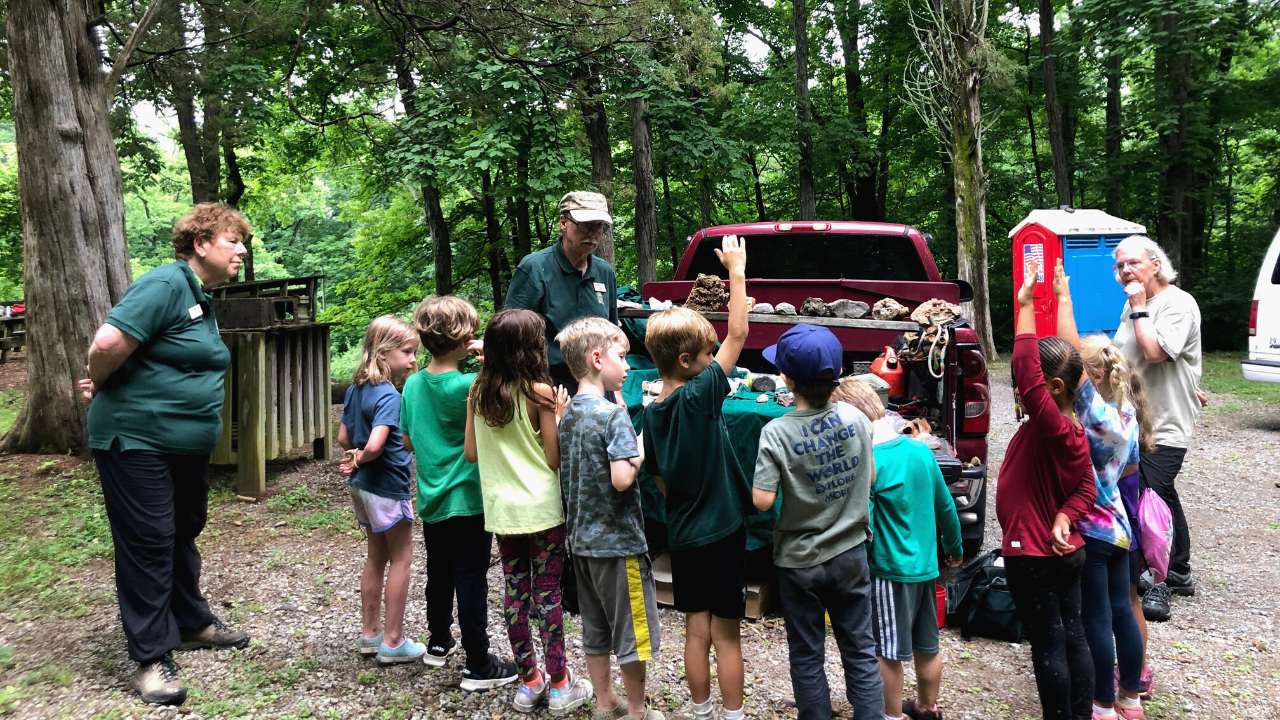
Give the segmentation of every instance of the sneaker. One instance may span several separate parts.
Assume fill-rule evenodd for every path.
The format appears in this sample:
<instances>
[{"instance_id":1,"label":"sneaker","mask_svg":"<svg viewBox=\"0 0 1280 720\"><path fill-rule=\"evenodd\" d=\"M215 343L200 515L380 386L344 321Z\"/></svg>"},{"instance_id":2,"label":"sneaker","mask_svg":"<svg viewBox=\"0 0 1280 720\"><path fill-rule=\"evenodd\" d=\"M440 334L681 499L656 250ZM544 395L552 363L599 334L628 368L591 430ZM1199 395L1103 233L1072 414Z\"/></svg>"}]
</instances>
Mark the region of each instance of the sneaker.
<instances>
[{"instance_id":1,"label":"sneaker","mask_svg":"<svg viewBox=\"0 0 1280 720\"><path fill-rule=\"evenodd\" d=\"M1170 571L1165 582L1173 594L1186 597L1194 596L1196 588L1194 580L1190 574L1182 574Z\"/></svg>"},{"instance_id":2,"label":"sneaker","mask_svg":"<svg viewBox=\"0 0 1280 720\"><path fill-rule=\"evenodd\" d=\"M1167 584L1160 583L1153 586L1143 597L1142 604L1143 613L1146 620L1154 622L1163 622L1170 619L1170 590Z\"/></svg>"},{"instance_id":3,"label":"sneaker","mask_svg":"<svg viewBox=\"0 0 1280 720\"><path fill-rule=\"evenodd\" d=\"M612 708L603 710L599 708L594 708L591 716L592 720L620 720L628 717L628 712L625 706L620 703ZM643 720L653 720L650 713L657 713L652 710L647 710Z\"/></svg>"},{"instance_id":4,"label":"sneaker","mask_svg":"<svg viewBox=\"0 0 1280 720\"><path fill-rule=\"evenodd\" d=\"M1139 700L1149 700L1153 697L1154 679L1154 674L1151 666L1144 666L1140 676L1139 689Z\"/></svg>"},{"instance_id":5,"label":"sneaker","mask_svg":"<svg viewBox=\"0 0 1280 720\"><path fill-rule=\"evenodd\" d=\"M377 662L384 665L417 661L425 655L426 647L422 644L405 637L400 644L394 648L387 645L385 641L380 643L376 655Z\"/></svg>"},{"instance_id":6,"label":"sneaker","mask_svg":"<svg viewBox=\"0 0 1280 720\"><path fill-rule=\"evenodd\" d=\"M1153 581L1152 570L1146 569L1140 575L1137 584L1137 588L1139 596L1144 596L1150 589L1154 585Z\"/></svg>"},{"instance_id":7,"label":"sneaker","mask_svg":"<svg viewBox=\"0 0 1280 720\"><path fill-rule=\"evenodd\" d=\"M424 664L431 667L442 667L446 665L448 657L457 651L458 647L457 643L452 642L447 645L433 643L428 645L423 660Z\"/></svg>"},{"instance_id":8,"label":"sneaker","mask_svg":"<svg viewBox=\"0 0 1280 720\"><path fill-rule=\"evenodd\" d=\"M167 654L154 662L140 666L132 681L132 686L146 703L160 705L180 705L185 701L187 693L178 676L178 667L171 655Z\"/></svg>"},{"instance_id":9,"label":"sneaker","mask_svg":"<svg viewBox=\"0 0 1280 720\"><path fill-rule=\"evenodd\" d=\"M594 695L593 686L587 678L575 678L571 672L567 674L567 684L563 687L550 687L548 702L550 712L554 715L563 715L592 699Z\"/></svg>"},{"instance_id":10,"label":"sneaker","mask_svg":"<svg viewBox=\"0 0 1280 720\"><path fill-rule=\"evenodd\" d=\"M213 648L243 648L249 644L250 638L246 633L233 629L215 617L211 624L197 631L181 633L178 650L191 650Z\"/></svg>"},{"instance_id":11,"label":"sneaker","mask_svg":"<svg viewBox=\"0 0 1280 720\"><path fill-rule=\"evenodd\" d=\"M358 637L357 648L359 654L364 657L370 657L376 655L379 647L382 643L383 635L380 631L374 638L366 639L362 635Z\"/></svg>"},{"instance_id":12,"label":"sneaker","mask_svg":"<svg viewBox=\"0 0 1280 720\"><path fill-rule=\"evenodd\" d=\"M518 712L531 713L546 699L549 683L545 673L539 672L538 680L534 685L524 681L518 682L518 686L512 702L514 707Z\"/></svg>"},{"instance_id":13,"label":"sneaker","mask_svg":"<svg viewBox=\"0 0 1280 720\"><path fill-rule=\"evenodd\" d=\"M1132 705L1127 705L1119 701L1114 704L1114 711L1120 720L1145 720L1145 712L1143 708L1140 704Z\"/></svg>"},{"instance_id":14,"label":"sneaker","mask_svg":"<svg viewBox=\"0 0 1280 720\"><path fill-rule=\"evenodd\" d=\"M514 682L520 677L514 662L502 661L491 654L487 658L486 666L478 671L471 668L464 668L460 688L466 691L476 691L492 689Z\"/></svg>"},{"instance_id":15,"label":"sneaker","mask_svg":"<svg viewBox=\"0 0 1280 720\"><path fill-rule=\"evenodd\" d=\"M934 710L929 710L921 706L914 700L904 700L902 704L902 714L913 720L943 720L943 714L940 709Z\"/></svg>"}]
</instances>

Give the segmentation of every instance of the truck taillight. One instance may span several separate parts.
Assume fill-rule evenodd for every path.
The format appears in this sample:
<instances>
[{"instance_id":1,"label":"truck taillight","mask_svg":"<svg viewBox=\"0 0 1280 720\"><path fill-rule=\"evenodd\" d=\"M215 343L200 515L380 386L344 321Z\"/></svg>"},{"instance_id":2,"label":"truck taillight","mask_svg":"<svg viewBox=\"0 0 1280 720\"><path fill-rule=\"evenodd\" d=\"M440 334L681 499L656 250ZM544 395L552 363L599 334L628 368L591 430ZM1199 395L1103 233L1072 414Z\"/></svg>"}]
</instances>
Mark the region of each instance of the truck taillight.
<instances>
[{"instance_id":1,"label":"truck taillight","mask_svg":"<svg viewBox=\"0 0 1280 720\"><path fill-rule=\"evenodd\" d=\"M1254 299L1251 303L1248 327L1248 333L1251 338L1257 335L1257 324L1258 300Z\"/></svg>"}]
</instances>

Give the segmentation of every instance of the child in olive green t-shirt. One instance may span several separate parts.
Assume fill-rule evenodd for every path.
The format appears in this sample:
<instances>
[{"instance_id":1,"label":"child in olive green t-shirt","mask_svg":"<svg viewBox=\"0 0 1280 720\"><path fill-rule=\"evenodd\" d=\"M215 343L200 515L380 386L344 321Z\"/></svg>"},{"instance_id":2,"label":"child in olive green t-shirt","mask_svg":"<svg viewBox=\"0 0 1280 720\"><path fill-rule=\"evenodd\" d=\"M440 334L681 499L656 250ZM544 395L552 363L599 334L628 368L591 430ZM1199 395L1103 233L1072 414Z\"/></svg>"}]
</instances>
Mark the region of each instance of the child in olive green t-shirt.
<instances>
[{"instance_id":1,"label":"child in olive green t-shirt","mask_svg":"<svg viewBox=\"0 0 1280 720\"><path fill-rule=\"evenodd\" d=\"M477 467L463 457L467 397L476 374L459 372L459 362L480 347L473 337L478 325L478 314L468 302L453 296L432 296L423 300L414 312L414 326L431 357L428 366L407 378L402 394L401 422L406 447L414 452L417 468L416 509L423 523L423 540L428 554L426 594L430 638L424 661L430 667L443 667L456 648L451 631L455 593L466 664L460 685L464 690L484 690L514 682L518 675L514 663L490 655L487 631L487 574L493 537L484 528L484 515Z\"/></svg>"}]
</instances>

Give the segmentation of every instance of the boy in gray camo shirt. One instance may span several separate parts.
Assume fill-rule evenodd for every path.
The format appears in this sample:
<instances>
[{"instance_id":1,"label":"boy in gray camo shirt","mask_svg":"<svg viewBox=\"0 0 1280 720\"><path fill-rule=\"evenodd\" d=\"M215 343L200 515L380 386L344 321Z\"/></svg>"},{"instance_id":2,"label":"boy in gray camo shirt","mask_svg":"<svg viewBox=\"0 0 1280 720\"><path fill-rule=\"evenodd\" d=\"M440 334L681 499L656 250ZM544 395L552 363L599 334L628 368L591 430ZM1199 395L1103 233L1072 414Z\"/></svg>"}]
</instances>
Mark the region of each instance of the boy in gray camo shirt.
<instances>
[{"instance_id":1,"label":"boy in gray camo shirt","mask_svg":"<svg viewBox=\"0 0 1280 720\"><path fill-rule=\"evenodd\" d=\"M577 579L583 634L583 646L591 681L596 690L597 717L663 719L662 714L645 706L645 665L660 648L655 588L644 530L640 496L634 480L641 463L640 446L626 409L606 398L620 390L628 369L625 357L629 344L620 329L604 318L592 317L577 320L557 335L564 359L580 386L559 424L560 476L565 504L569 546ZM610 673L610 653L617 656L628 700L624 709L615 693Z\"/></svg>"}]
</instances>

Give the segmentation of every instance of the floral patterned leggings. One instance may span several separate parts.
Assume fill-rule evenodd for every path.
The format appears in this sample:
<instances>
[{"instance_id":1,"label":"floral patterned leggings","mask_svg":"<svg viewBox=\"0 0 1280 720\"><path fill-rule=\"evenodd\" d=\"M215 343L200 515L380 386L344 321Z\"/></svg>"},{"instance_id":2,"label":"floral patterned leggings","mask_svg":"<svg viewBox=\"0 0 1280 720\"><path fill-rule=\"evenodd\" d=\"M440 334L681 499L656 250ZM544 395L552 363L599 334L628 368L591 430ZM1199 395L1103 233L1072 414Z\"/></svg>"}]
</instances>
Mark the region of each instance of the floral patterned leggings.
<instances>
[{"instance_id":1,"label":"floral patterned leggings","mask_svg":"<svg viewBox=\"0 0 1280 720\"><path fill-rule=\"evenodd\" d=\"M514 657L522 676L526 678L538 668L537 657L529 625L530 605L536 607L548 675L555 677L565 673L564 629L561 602L561 577L566 559L566 534L564 524L542 532L524 535L498 535L498 542L505 582L504 603L504 616Z\"/></svg>"}]
</instances>

